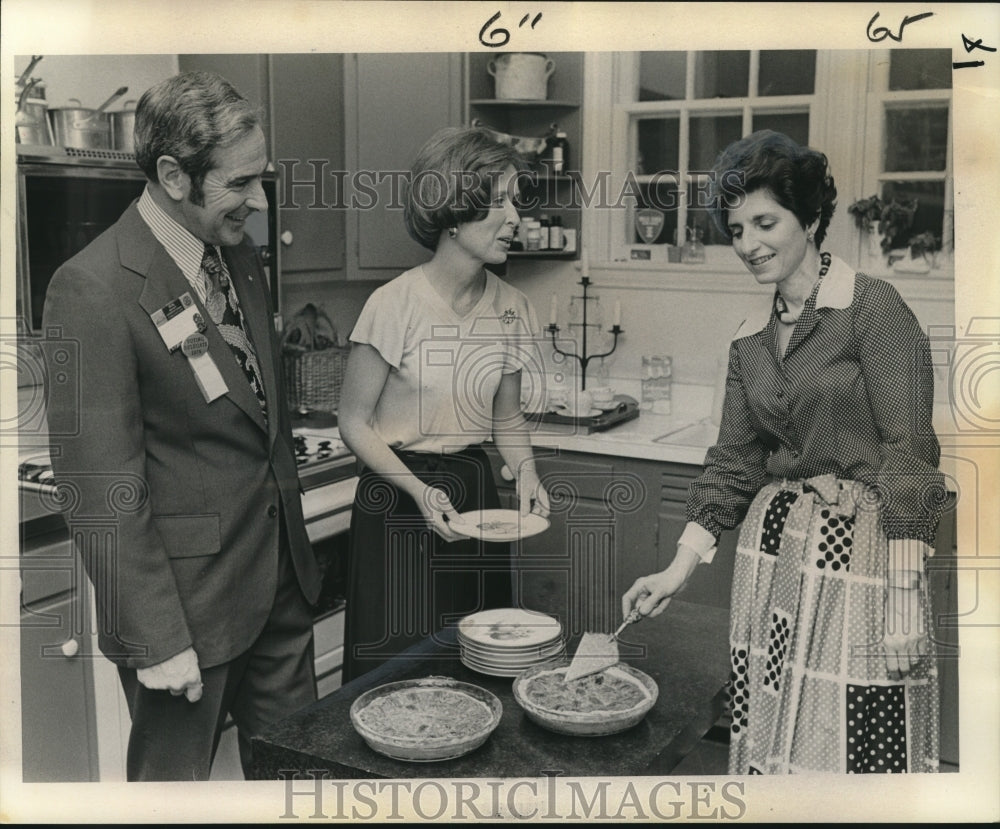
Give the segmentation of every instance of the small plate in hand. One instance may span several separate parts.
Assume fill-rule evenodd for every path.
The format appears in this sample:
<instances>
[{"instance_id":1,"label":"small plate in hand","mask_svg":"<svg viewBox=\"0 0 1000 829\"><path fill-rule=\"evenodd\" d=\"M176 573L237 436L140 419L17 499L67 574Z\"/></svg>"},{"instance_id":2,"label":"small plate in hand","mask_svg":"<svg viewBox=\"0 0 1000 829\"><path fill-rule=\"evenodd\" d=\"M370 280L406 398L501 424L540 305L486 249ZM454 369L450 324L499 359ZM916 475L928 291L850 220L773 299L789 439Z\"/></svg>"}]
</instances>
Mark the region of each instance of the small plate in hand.
<instances>
[{"instance_id":1,"label":"small plate in hand","mask_svg":"<svg viewBox=\"0 0 1000 829\"><path fill-rule=\"evenodd\" d=\"M510 541L532 536L542 532L551 525L548 519L534 513L523 515L517 510L507 509L486 509L484 510L472 510L459 515L465 523L453 523L449 525L456 533L486 541Z\"/></svg>"}]
</instances>

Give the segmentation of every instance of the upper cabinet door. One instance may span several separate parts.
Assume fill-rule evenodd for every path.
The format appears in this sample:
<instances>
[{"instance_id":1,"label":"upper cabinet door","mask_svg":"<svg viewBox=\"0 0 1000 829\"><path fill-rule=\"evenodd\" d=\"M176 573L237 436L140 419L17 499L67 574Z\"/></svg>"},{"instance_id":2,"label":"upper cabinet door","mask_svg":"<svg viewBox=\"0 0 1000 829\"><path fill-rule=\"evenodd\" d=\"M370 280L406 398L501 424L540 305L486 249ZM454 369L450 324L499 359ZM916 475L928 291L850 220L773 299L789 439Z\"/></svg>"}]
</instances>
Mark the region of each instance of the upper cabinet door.
<instances>
[{"instance_id":1,"label":"upper cabinet door","mask_svg":"<svg viewBox=\"0 0 1000 829\"><path fill-rule=\"evenodd\" d=\"M340 54L276 54L270 56L271 104L274 161L284 181L278 201L281 206L281 225L284 237L281 252L282 273L302 273L309 280L341 277L345 266L344 210L338 207L337 179L333 174L345 169L344 88L344 56Z\"/></svg>"},{"instance_id":2,"label":"upper cabinet door","mask_svg":"<svg viewBox=\"0 0 1000 829\"><path fill-rule=\"evenodd\" d=\"M359 54L348 57L347 99L346 104L347 129L351 139L347 147L348 168L357 178L353 188L358 202L348 212L348 239L353 238L349 259L356 253L356 268L349 262L349 277L365 279L390 279L407 269L428 260L431 254L410 238L405 228L399 191L400 177L408 170L418 150L438 129L462 124L462 57L454 53Z\"/></svg>"}]
</instances>

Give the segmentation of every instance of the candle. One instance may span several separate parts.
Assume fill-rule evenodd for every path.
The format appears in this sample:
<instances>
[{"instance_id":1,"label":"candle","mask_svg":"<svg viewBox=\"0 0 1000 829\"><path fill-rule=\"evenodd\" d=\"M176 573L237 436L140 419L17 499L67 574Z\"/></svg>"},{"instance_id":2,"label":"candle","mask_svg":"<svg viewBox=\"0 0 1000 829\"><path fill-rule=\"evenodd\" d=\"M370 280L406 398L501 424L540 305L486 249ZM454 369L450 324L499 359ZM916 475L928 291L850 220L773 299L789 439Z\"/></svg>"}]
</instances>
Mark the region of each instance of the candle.
<instances>
[{"instance_id":1,"label":"candle","mask_svg":"<svg viewBox=\"0 0 1000 829\"><path fill-rule=\"evenodd\" d=\"M551 297L550 312L550 325L556 325L557 321L557 296L554 292Z\"/></svg>"},{"instance_id":2,"label":"candle","mask_svg":"<svg viewBox=\"0 0 1000 829\"><path fill-rule=\"evenodd\" d=\"M614 306L614 310L613 325L620 328L621 318L621 306L620 301L616 301Z\"/></svg>"},{"instance_id":3,"label":"candle","mask_svg":"<svg viewBox=\"0 0 1000 829\"><path fill-rule=\"evenodd\" d=\"M581 254L581 275L585 278L589 277L589 256L587 250L583 250Z\"/></svg>"}]
</instances>

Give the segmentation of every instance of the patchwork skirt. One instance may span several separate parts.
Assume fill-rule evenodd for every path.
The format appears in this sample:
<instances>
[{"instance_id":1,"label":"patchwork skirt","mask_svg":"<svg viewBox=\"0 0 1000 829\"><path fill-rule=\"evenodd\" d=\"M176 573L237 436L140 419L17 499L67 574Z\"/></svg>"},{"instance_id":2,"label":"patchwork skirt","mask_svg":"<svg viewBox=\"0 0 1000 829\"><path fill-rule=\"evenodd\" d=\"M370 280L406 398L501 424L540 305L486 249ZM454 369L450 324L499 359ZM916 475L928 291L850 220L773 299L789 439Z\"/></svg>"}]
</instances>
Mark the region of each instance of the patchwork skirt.
<instances>
[{"instance_id":1,"label":"patchwork skirt","mask_svg":"<svg viewBox=\"0 0 1000 829\"><path fill-rule=\"evenodd\" d=\"M938 766L938 680L926 579L922 583L923 630L929 641L926 655L902 680L889 679L883 644L888 544L880 526L879 502L865 485L828 475L803 481L772 482L760 491L743 522L737 549L732 594L730 637L732 669L729 690L732 716L729 767L730 774L937 772Z\"/></svg>"}]
</instances>

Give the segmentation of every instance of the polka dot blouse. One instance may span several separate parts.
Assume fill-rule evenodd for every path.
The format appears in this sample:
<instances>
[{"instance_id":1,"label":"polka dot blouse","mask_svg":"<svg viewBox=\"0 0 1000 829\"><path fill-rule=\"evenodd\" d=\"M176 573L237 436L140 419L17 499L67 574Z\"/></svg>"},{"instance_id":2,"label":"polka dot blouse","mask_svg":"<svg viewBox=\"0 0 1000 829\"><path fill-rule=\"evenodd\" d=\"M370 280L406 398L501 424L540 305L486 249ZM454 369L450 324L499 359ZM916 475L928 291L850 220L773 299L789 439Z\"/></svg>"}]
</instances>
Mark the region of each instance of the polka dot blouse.
<instances>
[{"instance_id":1,"label":"polka dot blouse","mask_svg":"<svg viewBox=\"0 0 1000 829\"><path fill-rule=\"evenodd\" d=\"M944 495L943 475L936 469L941 451L932 426L933 376L928 340L911 310L891 284L856 272L835 256L829 272L808 298L784 354L779 356L776 341L777 322L773 310L747 319L730 346L726 394L718 441L707 453L705 471L690 487L686 517L716 535L741 523L755 494L771 479L803 479L828 473L875 487L882 502L882 527L889 539L915 539L932 546Z\"/></svg>"}]
</instances>

